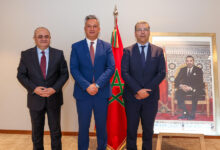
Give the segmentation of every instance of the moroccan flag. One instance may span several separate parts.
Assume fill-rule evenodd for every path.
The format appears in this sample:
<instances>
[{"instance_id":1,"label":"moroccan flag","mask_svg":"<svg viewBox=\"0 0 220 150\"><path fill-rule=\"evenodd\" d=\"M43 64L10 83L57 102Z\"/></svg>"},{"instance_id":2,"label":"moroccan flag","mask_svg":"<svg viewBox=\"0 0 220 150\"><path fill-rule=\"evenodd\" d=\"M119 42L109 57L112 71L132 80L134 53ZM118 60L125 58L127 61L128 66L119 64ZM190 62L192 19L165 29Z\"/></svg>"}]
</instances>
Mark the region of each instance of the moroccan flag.
<instances>
[{"instance_id":1,"label":"moroccan flag","mask_svg":"<svg viewBox=\"0 0 220 150\"><path fill-rule=\"evenodd\" d=\"M107 145L107 149L114 150L118 150L122 149L125 145L126 138L127 134L127 123L125 109L124 101L122 97L124 82L121 76L121 61L123 53L123 47L122 43L117 24L117 18L116 20L116 24L115 28L112 33L112 37L111 41L112 45L112 49L115 61L116 67L115 72L110 81L111 81L112 92L112 96L109 100L108 108L107 127L107 132L108 138Z\"/></svg>"}]
</instances>

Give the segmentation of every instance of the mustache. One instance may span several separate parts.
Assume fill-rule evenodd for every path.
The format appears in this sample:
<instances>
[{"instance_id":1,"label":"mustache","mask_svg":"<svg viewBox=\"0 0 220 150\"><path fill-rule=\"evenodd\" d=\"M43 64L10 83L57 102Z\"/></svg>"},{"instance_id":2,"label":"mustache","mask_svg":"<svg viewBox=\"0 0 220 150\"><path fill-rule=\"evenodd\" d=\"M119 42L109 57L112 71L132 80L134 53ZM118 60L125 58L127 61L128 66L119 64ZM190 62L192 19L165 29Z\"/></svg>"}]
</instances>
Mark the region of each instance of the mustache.
<instances>
[{"instance_id":1,"label":"mustache","mask_svg":"<svg viewBox=\"0 0 220 150\"><path fill-rule=\"evenodd\" d=\"M40 41L40 43L48 43L48 41L44 40L46 41Z\"/></svg>"}]
</instances>

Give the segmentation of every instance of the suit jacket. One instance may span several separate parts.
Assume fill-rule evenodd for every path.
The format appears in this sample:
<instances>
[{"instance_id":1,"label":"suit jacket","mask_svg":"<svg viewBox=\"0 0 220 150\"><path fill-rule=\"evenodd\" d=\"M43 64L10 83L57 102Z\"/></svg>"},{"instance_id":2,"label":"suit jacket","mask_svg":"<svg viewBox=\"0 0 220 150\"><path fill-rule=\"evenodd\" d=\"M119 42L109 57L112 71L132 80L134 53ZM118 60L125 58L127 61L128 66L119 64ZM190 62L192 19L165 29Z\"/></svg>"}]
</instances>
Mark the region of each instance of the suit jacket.
<instances>
[{"instance_id":1,"label":"suit jacket","mask_svg":"<svg viewBox=\"0 0 220 150\"><path fill-rule=\"evenodd\" d=\"M142 68L141 56L137 43L125 49L124 48L124 53L122 58L121 69L122 77L125 83L124 89L123 96L125 99L129 99L134 101L138 101L137 100L134 96L139 90L144 88L147 89L151 89L150 96L144 100L159 100L159 85L164 78L166 74L165 61L163 52L162 48L159 47L150 43L149 43L147 55L147 59L144 68Z\"/></svg>"},{"instance_id":2,"label":"suit jacket","mask_svg":"<svg viewBox=\"0 0 220 150\"><path fill-rule=\"evenodd\" d=\"M70 61L70 67L71 73L73 77L75 80L74 90L74 94L73 94L76 99L86 99L91 97L92 96L88 94L86 90L91 83L93 83L93 76L94 78L94 82L100 86L98 92L94 97L108 98L112 95L110 83L110 79L113 74L115 70L115 65L114 58L112 52L111 45L99 39L97 40L96 51L95 55L94 66L93 67L92 63L88 46L86 39L85 39L78 42L77 42L72 45L72 49Z\"/></svg>"},{"instance_id":3,"label":"suit jacket","mask_svg":"<svg viewBox=\"0 0 220 150\"><path fill-rule=\"evenodd\" d=\"M27 89L28 93L27 98L28 102L27 103L28 107L32 110L41 110L45 107L46 103L45 98L33 93L34 89L38 86L49 87L51 87L56 90L56 93L50 96L47 101L47 106L52 108L56 108L60 107L63 103L62 87L63 87L69 76L68 71L67 65L62 51L49 47L49 60L48 69L46 77L46 79L44 79L40 66L38 58L37 49L37 47L35 47L21 52L21 56L20 63L18 67L18 70L17 77L20 83Z\"/></svg>"},{"instance_id":4,"label":"suit jacket","mask_svg":"<svg viewBox=\"0 0 220 150\"><path fill-rule=\"evenodd\" d=\"M175 79L175 88L179 89L179 85L182 84L188 85L189 86L193 88L193 92L196 92L194 93L201 95L199 94L204 94L204 86L203 77L203 73L202 69L198 68L200 67L194 66L189 76L187 76L187 67L184 67L180 69L180 71Z\"/></svg>"}]
</instances>

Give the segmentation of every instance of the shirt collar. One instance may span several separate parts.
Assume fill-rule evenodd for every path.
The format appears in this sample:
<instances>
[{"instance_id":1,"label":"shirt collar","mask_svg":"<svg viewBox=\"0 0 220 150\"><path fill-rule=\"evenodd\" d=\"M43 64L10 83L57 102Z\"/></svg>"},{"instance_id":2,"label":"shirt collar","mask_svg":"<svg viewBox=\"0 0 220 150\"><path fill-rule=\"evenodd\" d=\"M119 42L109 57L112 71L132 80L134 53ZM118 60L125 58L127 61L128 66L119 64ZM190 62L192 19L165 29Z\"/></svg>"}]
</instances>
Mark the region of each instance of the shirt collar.
<instances>
[{"instance_id":1,"label":"shirt collar","mask_svg":"<svg viewBox=\"0 0 220 150\"><path fill-rule=\"evenodd\" d=\"M86 39L88 46L90 46L91 42L94 42L94 44L92 45L96 45L97 41L97 39L96 39L93 41L92 41L87 38Z\"/></svg>"},{"instance_id":2,"label":"shirt collar","mask_svg":"<svg viewBox=\"0 0 220 150\"><path fill-rule=\"evenodd\" d=\"M190 68L187 67L188 70L192 71L194 66L193 66Z\"/></svg>"},{"instance_id":3,"label":"shirt collar","mask_svg":"<svg viewBox=\"0 0 220 150\"><path fill-rule=\"evenodd\" d=\"M39 55L40 52L40 55L43 50L41 50L41 49L37 47L37 51ZM49 46L48 48L44 50L45 54L48 54L49 52Z\"/></svg>"},{"instance_id":4,"label":"shirt collar","mask_svg":"<svg viewBox=\"0 0 220 150\"><path fill-rule=\"evenodd\" d=\"M138 45L138 47L144 46L148 47L149 43L148 41L147 43L146 43L143 45L139 43L137 43Z\"/></svg>"}]
</instances>

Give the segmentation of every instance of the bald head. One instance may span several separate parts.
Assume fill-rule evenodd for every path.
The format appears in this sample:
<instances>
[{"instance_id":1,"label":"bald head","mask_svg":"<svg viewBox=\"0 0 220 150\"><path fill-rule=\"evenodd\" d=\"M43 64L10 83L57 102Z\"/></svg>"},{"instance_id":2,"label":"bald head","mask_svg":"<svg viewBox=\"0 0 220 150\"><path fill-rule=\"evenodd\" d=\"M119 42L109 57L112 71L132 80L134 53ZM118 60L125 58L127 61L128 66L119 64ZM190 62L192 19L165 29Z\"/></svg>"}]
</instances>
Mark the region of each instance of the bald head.
<instances>
[{"instance_id":1,"label":"bald head","mask_svg":"<svg viewBox=\"0 0 220 150\"><path fill-rule=\"evenodd\" d=\"M39 28L35 29L34 33L34 37L33 37L35 41L36 46L42 50L44 50L48 48L50 44L50 37L51 39L50 33L48 29L44 27L37 27Z\"/></svg>"},{"instance_id":2,"label":"bald head","mask_svg":"<svg viewBox=\"0 0 220 150\"><path fill-rule=\"evenodd\" d=\"M36 33L40 30L46 30L49 34L50 36L50 31L45 27L39 27L35 29L34 33L34 37L36 37Z\"/></svg>"}]
</instances>

